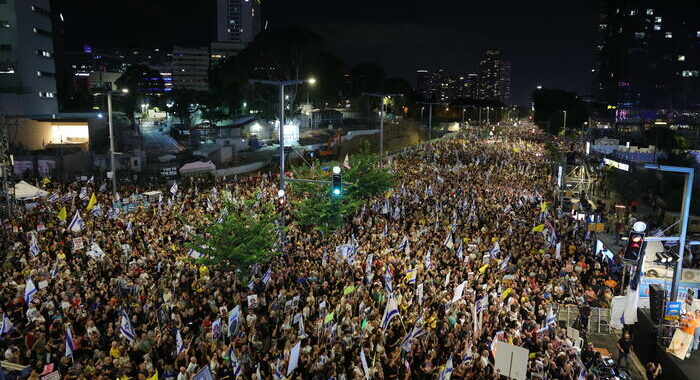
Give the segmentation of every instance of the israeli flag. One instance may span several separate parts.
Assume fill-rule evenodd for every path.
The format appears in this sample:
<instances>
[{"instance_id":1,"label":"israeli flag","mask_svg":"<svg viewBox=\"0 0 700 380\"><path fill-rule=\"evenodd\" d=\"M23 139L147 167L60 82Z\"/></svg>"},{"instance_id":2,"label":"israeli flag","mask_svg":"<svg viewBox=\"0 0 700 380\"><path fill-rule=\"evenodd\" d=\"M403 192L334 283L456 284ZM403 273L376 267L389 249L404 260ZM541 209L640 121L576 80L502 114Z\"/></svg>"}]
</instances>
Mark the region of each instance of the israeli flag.
<instances>
[{"instance_id":1,"label":"israeli flag","mask_svg":"<svg viewBox=\"0 0 700 380\"><path fill-rule=\"evenodd\" d=\"M502 271L506 269L509 262L511 258L511 254L507 254L509 255L499 264L499 271Z\"/></svg>"},{"instance_id":2,"label":"israeli flag","mask_svg":"<svg viewBox=\"0 0 700 380\"><path fill-rule=\"evenodd\" d=\"M453 362L452 355L450 355L449 359L443 371L441 372L439 376L439 380L449 380L453 371Z\"/></svg>"},{"instance_id":3,"label":"israeli flag","mask_svg":"<svg viewBox=\"0 0 700 380\"><path fill-rule=\"evenodd\" d=\"M203 257L203 255L199 252L194 249L190 249L187 254L190 257L194 259L199 259Z\"/></svg>"},{"instance_id":4,"label":"israeli flag","mask_svg":"<svg viewBox=\"0 0 700 380\"><path fill-rule=\"evenodd\" d=\"M508 213L512 210L512 206L510 204L508 205L504 208L503 213Z\"/></svg>"},{"instance_id":5,"label":"israeli flag","mask_svg":"<svg viewBox=\"0 0 700 380\"><path fill-rule=\"evenodd\" d=\"M59 267L57 262L56 262L50 273L51 278L53 279L57 277L59 271Z\"/></svg>"},{"instance_id":6,"label":"israeli flag","mask_svg":"<svg viewBox=\"0 0 700 380\"><path fill-rule=\"evenodd\" d=\"M176 182L173 182L173 184L170 189L171 194L175 195L178 191L178 186Z\"/></svg>"},{"instance_id":7,"label":"israeli flag","mask_svg":"<svg viewBox=\"0 0 700 380\"><path fill-rule=\"evenodd\" d=\"M459 260L462 260L463 258L463 244L461 241L460 244L457 250L457 256Z\"/></svg>"},{"instance_id":8,"label":"israeli flag","mask_svg":"<svg viewBox=\"0 0 700 380\"><path fill-rule=\"evenodd\" d=\"M499 258L498 257L498 255L501 251L498 242L495 242L493 248L489 251L490 255L495 259Z\"/></svg>"},{"instance_id":9,"label":"israeli flag","mask_svg":"<svg viewBox=\"0 0 700 380\"><path fill-rule=\"evenodd\" d=\"M178 356L184 352L185 348L184 342L181 336L180 330L177 328L175 328L176 348L176 356Z\"/></svg>"},{"instance_id":10,"label":"israeli flag","mask_svg":"<svg viewBox=\"0 0 700 380\"><path fill-rule=\"evenodd\" d=\"M401 208L397 205L393 210L392 218L396 220L397 219L399 219L400 215Z\"/></svg>"},{"instance_id":11,"label":"israeli flag","mask_svg":"<svg viewBox=\"0 0 700 380\"><path fill-rule=\"evenodd\" d=\"M107 188L107 184L103 182L100 186L99 191L100 192L104 192L106 189Z\"/></svg>"},{"instance_id":12,"label":"israeli flag","mask_svg":"<svg viewBox=\"0 0 700 380\"><path fill-rule=\"evenodd\" d=\"M242 369L239 361L236 356L232 347L230 345L228 353L231 365L232 365L233 369L234 378L237 378L240 374Z\"/></svg>"},{"instance_id":13,"label":"israeli flag","mask_svg":"<svg viewBox=\"0 0 700 380\"><path fill-rule=\"evenodd\" d=\"M431 266L431 252L429 249L428 251L425 258L425 266L426 270L430 268Z\"/></svg>"},{"instance_id":14,"label":"israeli flag","mask_svg":"<svg viewBox=\"0 0 700 380\"><path fill-rule=\"evenodd\" d=\"M40 248L35 234L32 234L30 243L29 248L29 252L32 257L36 257L40 252Z\"/></svg>"},{"instance_id":15,"label":"israeli flag","mask_svg":"<svg viewBox=\"0 0 700 380\"><path fill-rule=\"evenodd\" d=\"M70 331L70 326L66 326L65 349L65 357L71 357L72 359L74 347L74 343L71 330Z\"/></svg>"},{"instance_id":16,"label":"israeli flag","mask_svg":"<svg viewBox=\"0 0 700 380\"><path fill-rule=\"evenodd\" d=\"M381 328L385 330L389 325L392 319L398 315L398 306L397 302L391 295L388 299L382 319Z\"/></svg>"},{"instance_id":17,"label":"israeli flag","mask_svg":"<svg viewBox=\"0 0 700 380\"><path fill-rule=\"evenodd\" d=\"M477 314L481 312L483 310L488 306L488 296L485 296L477 300L476 301L475 306L475 310Z\"/></svg>"},{"instance_id":18,"label":"israeli flag","mask_svg":"<svg viewBox=\"0 0 700 380\"><path fill-rule=\"evenodd\" d=\"M34 284L31 278L27 278L27 282L26 282L24 299L26 304L29 305L31 302L33 296L37 291L37 289Z\"/></svg>"},{"instance_id":19,"label":"israeli flag","mask_svg":"<svg viewBox=\"0 0 700 380\"><path fill-rule=\"evenodd\" d=\"M87 184L94 184L94 174L87 182Z\"/></svg>"},{"instance_id":20,"label":"israeli flag","mask_svg":"<svg viewBox=\"0 0 700 380\"><path fill-rule=\"evenodd\" d=\"M59 200L59 195L54 193L53 193L49 195L47 199L48 202L53 203Z\"/></svg>"},{"instance_id":21,"label":"israeli flag","mask_svg":"<svg viewBox=\"0 0 700 380\"><path fill-rule=\"evenodd\" d=\"M555 323L556 321L556 317L553 311L552 305L550 305L548 311L546 315L546 319L545 324L547 327Z\"/></svg>"},{"instance_id":22,"label":"israeli flag","mask_svg":"<svg viewBox=\"0 0 700 380\"><path fill-rule=\"evenodd\" d=\"M80 232L85 226L85 224L80 216L78 211L77 210L71 222L68 227L68 229L74 232Z\"/></svg>"},{"instance_id":23,"label":"israeli flag","mask_svg":"<svg viewBox=\"0 0 700 380\"><path fill-rule=\"evenodd\" d=\"M91 245L89 252L88 250L88 255L96 259L98 259L104 256L105 254L104 252L95 241Z\"/></svg>"},{"instance_id":24,"label":"israeli flag","mask_svg":"<svg viewBox=\"0 0 700 380\"><path fill-rule=\"evenodd\" d=\"M409 333L404 339L401 345L402 349L407 352L411 351L413 341L419 336L423 334L424 332L423 326L424 322L422 314L421 314L415 323L412 329Z\"/></svg>"},{"instance_id":25,"label":"israeli flag","mask_svg":"<svg viewBox=\"0 0 700 380\"><path fill-rule=\"evenodd\" d=\"M121 318L120 331L123 336L133 344L136 334L132 324L126 311L122 310L121 314Z\"/></svg>"},{"instance_id":26,"label":"israeli flag","mask_svg":"<svg viewBox=\"0 0 700 380\"><path fill-rule=\"evenodd\" d=\"M432 187L430 184L427 189L427 194L431 197L433 196L433 192Z\"/></svg>"},{"instance_id":27,"label":"israeli flag","mask_svg":"<svg viewBox=\"0 0 700 380\"><path fill-rule=\"evenodd\" d=\"M386 268L384 278L385 284L385 288L388 294L391 295L393 292L392 284L391 282L392 280L388 270L388 268Z\"/></svg>"},{"instance_id":28,"label":"israeli flag","mask_svg":"<svg viewBox=\"0 0 700 380\"><path fill-rule=\"evenodd\" d=\"M86 200L88 198L87 191L87 187L82 187L80 192L79 195L79 199L84 200Z\"/></svg>"},{"instance_id":29,"label":"israeli flag","mask_svg":"<svg viewBox=\"0 0 700 380\"><path fill-rule=\"evenodd\" d=\"M403 251L406 247L408 244L408 239L406 235L404 235L403 239L397 247L397 251Z\"/></svg>"},{"instance_id":30,"label":"israeli flag","mask_svg":"<svg viewBox=\"0 0 700 380\"><path fill-rule=\"evenodd\" d=\"M370 283L372 279L373 275L372 270L373 258L373 254L369 254L366 259L366 264L365 269L367 281L367 283Z\"/></svg>"},{"instance_id":31,"label":"israeli flag","mask_svg":"<svg viewBox=\"0 0 700 380\"><path fill-rule=\"evenodd\" d=\"M67 202L72 200L73 196L72 192L70 191L69 191L61 197L61 201L63 202Z\"/></svg>"},{"instance_id":32,"label":"israeli flag","mask_svg":"<svg viewBox=\"0 0 700 380\"><path fill-rule=\"evenodd\" d=\"M271 267L263 274L262 280L263 284L267 285L267 284L271 279L272 270Z\"/></svg>"},{"instance_id":33,"label":"israeli flag","mask_svg":"<svg viewBox=\"0 0 700 380\"><path fill-rule=\"evenodd\" d=\"M2 322L0 326L0 336L10 332L14 327L14 326L10 320L6 313L4 313L3 316Z\"/></svg>"},{"instance_id":34,"label":"israeli flag","mask_svg":"<svg viewBox=\"0 0 700 380\"><path fill-rule=\"evenodd\" d=\"M452 232L450 231L447 236L444 242L444 245L449 249L453 248L454 244L452 236Z\"/></svg>"},{"instance_id":35,"label":"israeli flag","mask_svg":"<svg viewBox=\"0 0 700 380\"><path fill-rule=\"evenodd\" d=\"M102 211L101 207L99 203L96 203L92 210L90 212L91 216L95 217L100 216L101 216L102 212Z\"/></svg>"}]
</instances>

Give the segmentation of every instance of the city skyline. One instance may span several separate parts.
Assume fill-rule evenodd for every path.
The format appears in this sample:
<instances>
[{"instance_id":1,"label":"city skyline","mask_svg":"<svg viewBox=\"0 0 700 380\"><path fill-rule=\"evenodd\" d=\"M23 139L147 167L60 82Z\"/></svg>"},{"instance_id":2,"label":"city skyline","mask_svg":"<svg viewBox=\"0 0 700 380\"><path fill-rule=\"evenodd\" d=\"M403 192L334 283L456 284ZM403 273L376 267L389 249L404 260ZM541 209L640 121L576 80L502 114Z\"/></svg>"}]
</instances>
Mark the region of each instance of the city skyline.
<instances>
[{"instance_id":1,"label":"city skyline","mask_svg":"<svg viewBox=\"0 0 700 380\"><path fill-rule=\"evenodd\" d=\"M513 64L512 102L519 104L528 104L533 89L538 85L567 89L586 95L590 93L596 31L598 6L596 2L576 1L565 5L552 1L543 1L542 8L498 2L479 1L463 4L440 0L430 3L388 1L377 5L363 0L355 2L351 6L300 0L293 3L276 0L262 1L261 27L276 28L296 24L306 25L321 35L329 49L352 65L371 60L385 67L390 76L400 76L414 84L415 70L421 68L432 70L444 68L452 72L478 72L478 62L485 50L495 48L506 52ZM86 42L99 47L172 45L202 46L216 39L216 1L211 1L195 6L191 2L155 0L148 3L127 0L118 4L106 4L98 10L84 0L69 1L56 0L55 8L65 16L65 40L68 49L79 49ZM123 19L129 19L130 28L123 28ZM153 20L167 20L154 28ZM111 31L115 28L122 28L116 36Z\"/></svg>"}]
</instances>

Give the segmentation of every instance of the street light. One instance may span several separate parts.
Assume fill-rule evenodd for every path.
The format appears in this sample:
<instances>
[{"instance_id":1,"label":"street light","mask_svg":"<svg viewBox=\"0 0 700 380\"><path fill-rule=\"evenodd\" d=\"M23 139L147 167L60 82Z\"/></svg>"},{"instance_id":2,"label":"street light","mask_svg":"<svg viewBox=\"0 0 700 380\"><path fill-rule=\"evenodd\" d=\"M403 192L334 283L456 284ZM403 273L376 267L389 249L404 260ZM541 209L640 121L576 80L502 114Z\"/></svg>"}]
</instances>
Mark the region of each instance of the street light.
<instances>
[{"instance_id":1,"label":"street light","mask_svg":"<svg viewBox=\"0 0 700 380\"><path fill-rule=\"evenodd\" d=\"M384 118L384 102L386 98L390 98L393 96L404 96L401 94L375 94L363 93L362 96L375 97L380 98L380 143L379 162L379 166L381 169L383 160L384 140L383 122Z\"/></svg>"},{"instance_id":2,"label":"street light","mask_svg":"<svg viewBox=\"0 0 700 380\"><path fill-rule=\"evenodd\" d=\"M116 172L115 147L113 125L112 97L112 94L125 94L129 93L129 89L123 88L120 90L109 90L103 93L95 93L94 96L107 95L108 113L108 123L110 143L110 164L112 176L112 188L113 198L116 202L117 191Z\"/></svg>"},{"instance_id":3,"label":"street light","mask_svg":"<svg viewBox=\"0 0 700 380\"><path fill-rule=\"evenodd\" d=\"M418 104L428 105L429 106L428 119L428 140L430 141L432 138L432 107L433 105L437 105L446 104L443 102L418 102Z\"/></svg>"}]
</instances>

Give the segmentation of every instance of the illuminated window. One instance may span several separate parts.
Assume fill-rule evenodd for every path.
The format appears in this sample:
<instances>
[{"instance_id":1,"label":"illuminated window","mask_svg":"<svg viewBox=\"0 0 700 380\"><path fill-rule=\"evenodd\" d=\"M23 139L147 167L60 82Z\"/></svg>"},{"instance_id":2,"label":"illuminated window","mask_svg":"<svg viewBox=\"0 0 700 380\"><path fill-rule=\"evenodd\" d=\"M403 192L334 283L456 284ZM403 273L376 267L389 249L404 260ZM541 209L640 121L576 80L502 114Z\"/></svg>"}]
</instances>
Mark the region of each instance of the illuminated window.
<instances>
[{"instance_id":1,"label":"illuminated window","mask_svg":"<svg viewBox=\"0 0 700 380\"><path fill-rule=\"evenodd\" d=\"M0 21L0 28L9 28L11 26L9 22L7 21Z\"/></svg>"},{"instance_id":2,"label":"illuminated window","mask_svg":"<svg viewBox=\"0 0 700 380\"><path fill-rule=\"evenodd\" d=\"M652 15L654 14L654 10L652 9L646 9L646 14L648 15Z\"/></svg>"},{"instance_id":3,"label":"illuminated window","mask_svg":"<svg viewBox=\"0 0 700 380\"><path fill-rule=\"evenodd\" d=\"M654 29L656 31L660 31L661 29L661 25L659 24L654 24L653 30Z\"/></svg>"},{"instance_id":4,"label":"illuminated window","mask_svg":"<svg viewBox=\"0 0 700 380\"><path fill-rule=\"evenodd\" d=\"M51 12L49 10L33 5L32 4L31 9L32 11L38 14L40 14L46 16L50 16L51 14Z\"/></svg>"},{"instance_id":5,"label":"illuminated window","mask_svg":"<svg viewBox=\"0 0 700 380\"><path fill-rule=\"evenodd\" d=\"M38 56L42 57L49 58L52 56L51 52L50 52L43 50L40 49L36 51Z\"/></svg>"},{"instance_id":6,"label":"illuminated window","mask_svg":"<svg viewBox=\"0 0 700 380\"><path fill-rule=\"evenodd\" d=\"M662 17L656 16L654 22L657 23L661 23L662 21Z\"/></svg>"},{"instance_id":7,"label":"illuminated window","mask_svg":"<svg viewBox=\"0 0 700 380\"><path fill-rule=\"evenodd\" d=\"M54 98L54 93L50 92L39 92L39 97L44 98Z\"/></svg>"},{"instance_id":8,"label":"illuminated window","mask_svg":"<svg viewBox=\"0 0 700 380\"><path fill-rule=\"evenodd\" d=\"M630 10L630 16L633 16L637 15L638 11L637 13L637 10L633 9L634 10Z\"/></svg>"},{"instance_id":9,"label":"illuminated window","mask_svg":"<svg viewBox=\"0 0 700 380\"><path fill-rule=\"evenodd\" d=\"M677 60L681 62L685 61L685 56L683 55L679 55Z\"/></svg>"},{"instance_id":10,"label":"illuminated window","mask_svg":"<svg viewBox=\"0 0 700 380\"><path fill-rule=\"evenodd\" d=\"M673 37L673 33L671 32L665 32L665 38L670 39L674 38Z\"/></svg>"},{"instance_id":11,"label":"illuminated window","mask_svg":"<svg viewBox=\"0 0 700 380\"><path fill-rule=\"evenodd\" d=\"M699 76L699 72L696 70L685 70L683 71L682 72L682 77L697 77Z\"/></svg>"}]
</instances>

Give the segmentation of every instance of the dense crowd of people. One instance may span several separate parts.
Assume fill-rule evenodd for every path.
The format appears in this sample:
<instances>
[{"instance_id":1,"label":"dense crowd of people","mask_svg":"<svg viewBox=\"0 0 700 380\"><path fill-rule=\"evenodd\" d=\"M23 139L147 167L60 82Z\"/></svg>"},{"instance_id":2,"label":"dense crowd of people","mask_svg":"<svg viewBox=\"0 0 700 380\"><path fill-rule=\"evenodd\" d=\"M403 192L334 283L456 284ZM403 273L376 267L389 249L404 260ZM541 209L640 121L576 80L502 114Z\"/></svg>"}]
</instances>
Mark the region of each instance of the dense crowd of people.
<instances>
[{"instance_id":1,"label":"dense crowd of people","mask_svg":"<svg viewBox=\"0 0 700 380\"><path fill-rule=\"evenodd\" d=\"M0 252L3 256L0 293L0 315L4 316L0 353L5 361L30 366L26 378L35 379L54 368L66 379L191 379L206 366L215 379L407 379L411 378L498 379L494 356L500 344L508 343L529 350L528 376L551 379L590 378L565 330L555 322L558 304L606 306L620 279L610 269L616 264L593 256L586 226L560 211L553 202L555 182L540 136L522 130L486 139L455 137L405 149L388 161L400 185L366 203L344 228L328 236L290 222L285 253L268 263L258 263L250 273L195 263L185 243L204 231L203 225L223 217L224 193L237 200L257 196L260 202L276 202L276 178L269 174L219 181L201 179L155 188L121 187L122 196L161 189L161 199L117 212L105 187L84 182L65 184L46 182L44 188L52 194L30 210L18 210L4 225ZM85 225L76 232L71 223L77 210ZM94 191L97 203L90 212L85 209ZM298 364L288 375L289 364L298 354ZM56 218L65 209L65 221ZM36 292L27 292L27 286L36 286Z\"/></svg>"}]
</instances>

